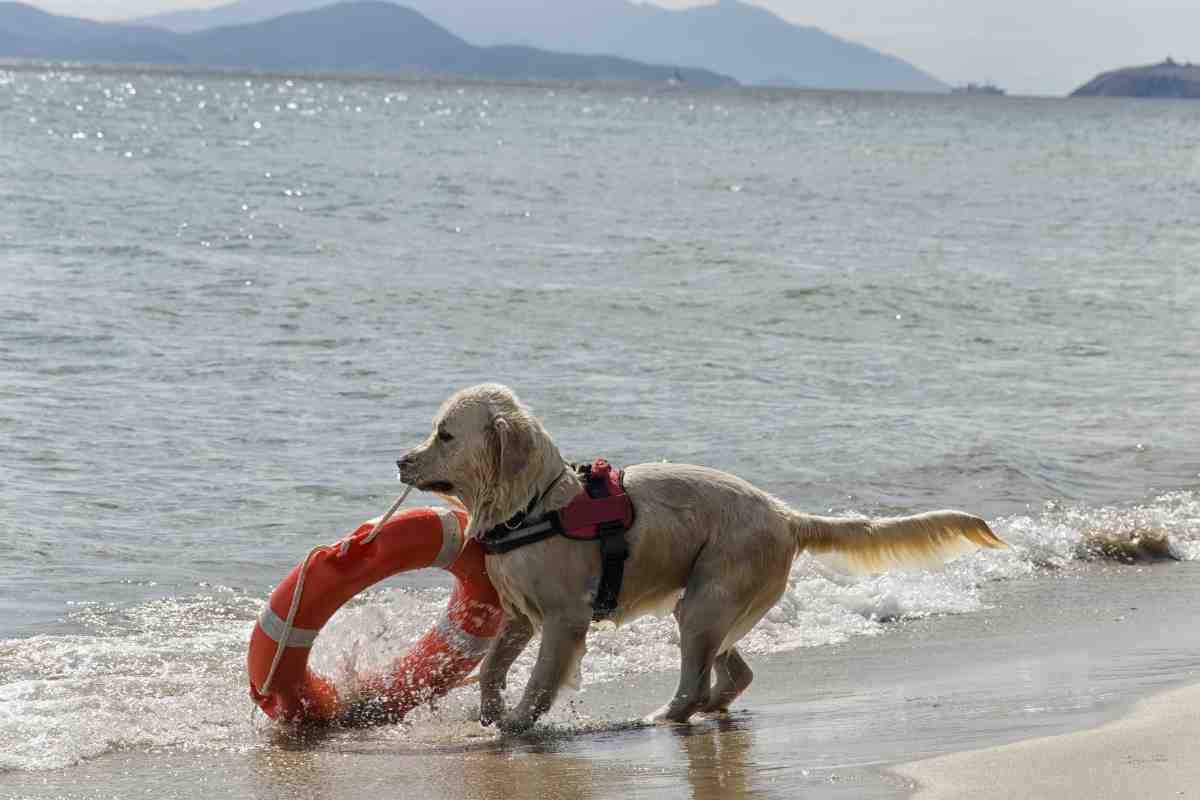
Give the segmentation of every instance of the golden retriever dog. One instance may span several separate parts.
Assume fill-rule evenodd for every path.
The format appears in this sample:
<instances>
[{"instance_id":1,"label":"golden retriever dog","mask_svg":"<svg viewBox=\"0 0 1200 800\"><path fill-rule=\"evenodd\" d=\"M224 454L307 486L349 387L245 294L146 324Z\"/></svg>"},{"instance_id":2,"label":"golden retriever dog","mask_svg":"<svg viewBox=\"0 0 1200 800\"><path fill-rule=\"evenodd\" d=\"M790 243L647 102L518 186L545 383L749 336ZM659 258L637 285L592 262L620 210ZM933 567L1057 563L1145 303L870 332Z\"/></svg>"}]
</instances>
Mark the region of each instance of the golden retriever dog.
<instances>
[{"instance_id":1,"label":"golden retriever dog","mask_svg":"<svg viewBox=\"0 0 1200 800\"><path fill-rule=\"evenodd\" d=\"M982 519L958 511L939 511L899 518L833 518L802 514L738 477L705 467L654 462L626 468L625 489L635 505L636 519L626 535L630 550L616 607L609 617L617 624L673 607L680 634L681 666L678 689L669 703L648 717L647 721L684 723L696 712L723 713L754 677L735 645L783 595L793 561L800 552L841 554L851 564L876 572L891 565L940 562L974 546L1005 547ZM527 546L486 557L487 570L503 602L504 622L480 668L481 722L512 732L526 730L551 707L562 685L577 675L593 613L592 603L603 563L597 544L553 536ZM582 484L542 425L506 386L487 383L456 392L438 410L430 437L397 461L403 483L459 498L471 514L467 534L477 537L528 509L530 517L565 507L582 489ZM503 696L508 670L539 627L543 636L536 662L520 703L506 715Z\"/></svg>"}]
</instances>

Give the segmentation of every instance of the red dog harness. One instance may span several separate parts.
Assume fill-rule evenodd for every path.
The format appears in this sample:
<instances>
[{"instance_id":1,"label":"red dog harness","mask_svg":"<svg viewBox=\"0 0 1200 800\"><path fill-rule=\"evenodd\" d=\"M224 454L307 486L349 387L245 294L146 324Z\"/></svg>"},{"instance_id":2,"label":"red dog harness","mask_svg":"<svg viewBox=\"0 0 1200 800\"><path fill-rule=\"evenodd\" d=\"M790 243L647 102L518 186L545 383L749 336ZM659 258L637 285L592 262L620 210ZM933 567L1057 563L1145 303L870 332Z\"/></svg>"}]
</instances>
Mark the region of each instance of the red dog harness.
<instances>
[{"instance_id":1,"label":"red dog harness","mask_svg":"<svg viewBox=\"0 0 1200 800\"><path fill-rule=\"evenodd\" d=\"M577 541L598 541L601 549L602 571L599 585L593 603L593 619L604 619L616 609L623 577L624 563L630 553L625 533L633 525L635 514L633 504L623 487L623 472L612 468L605 459L597 459L593 464L575 467L585 489L563 508L530 520L525 512L519 512L514 518L487 531L480 539L485 551L492 554L501 554L558 535ZM535 497L530 508L540 499Z\"/></svg>"}]
</instances>

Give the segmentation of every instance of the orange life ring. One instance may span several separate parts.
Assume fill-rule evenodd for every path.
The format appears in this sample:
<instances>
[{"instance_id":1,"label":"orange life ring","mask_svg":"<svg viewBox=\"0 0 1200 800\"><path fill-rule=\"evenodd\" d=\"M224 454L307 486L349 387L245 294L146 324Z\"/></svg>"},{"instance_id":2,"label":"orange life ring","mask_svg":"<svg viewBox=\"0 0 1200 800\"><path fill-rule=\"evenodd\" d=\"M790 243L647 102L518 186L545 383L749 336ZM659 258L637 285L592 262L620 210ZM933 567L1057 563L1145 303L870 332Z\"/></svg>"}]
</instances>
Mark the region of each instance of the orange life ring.
<instances>
[{"instance_id":1,"label":"orange life ring","mask_svg":"<svg viewBox=\"0 0 1200 800\"><path fill-rule=\"evenodd\" d=\"M341 698L333 681L308 668L309 652L321 628L341 606L364 589L399 572L438 566L457 578L446 612L384 675L359 676L373 712L397 720L414 707L442 695L460 683L481 660L496 633L502 617L498 596L485 571L483 549L476 540L462 541L468 518L463 512L446 509L420 508L401 512L387 521L372 540L366 541L375 524L367 522L337 544L315 549L272 593L251 634L247 664L252 699L270 718L289 721L331 722L352 713L351 705ZM303 585L290 632L286 624L298 582ZM286 648L277 660L277 647Z\"/></svg>"}]
</instances>

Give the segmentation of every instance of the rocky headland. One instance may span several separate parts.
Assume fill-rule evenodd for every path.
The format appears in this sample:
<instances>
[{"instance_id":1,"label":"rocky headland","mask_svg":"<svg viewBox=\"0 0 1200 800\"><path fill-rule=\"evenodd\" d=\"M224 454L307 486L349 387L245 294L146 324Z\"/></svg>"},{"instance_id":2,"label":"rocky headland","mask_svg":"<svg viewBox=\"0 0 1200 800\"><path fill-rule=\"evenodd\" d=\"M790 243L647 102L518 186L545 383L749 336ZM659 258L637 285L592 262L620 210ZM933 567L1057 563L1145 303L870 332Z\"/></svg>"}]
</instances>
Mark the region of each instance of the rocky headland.
<instances>
[{"instance_id":1,"label":"rocky headland","mask_svg":"<svg viewBox=\"0 0 1200 800\"><path fill-rule=\"evenodd\" d=\"M1169 58L1163 62L1152 65L1126 68L1102 73L1074 91L1071 96L1105 96L1173 98L1200 98L1200 65L1188 63L1179 63Z\"/></svg>"}]
</instances>

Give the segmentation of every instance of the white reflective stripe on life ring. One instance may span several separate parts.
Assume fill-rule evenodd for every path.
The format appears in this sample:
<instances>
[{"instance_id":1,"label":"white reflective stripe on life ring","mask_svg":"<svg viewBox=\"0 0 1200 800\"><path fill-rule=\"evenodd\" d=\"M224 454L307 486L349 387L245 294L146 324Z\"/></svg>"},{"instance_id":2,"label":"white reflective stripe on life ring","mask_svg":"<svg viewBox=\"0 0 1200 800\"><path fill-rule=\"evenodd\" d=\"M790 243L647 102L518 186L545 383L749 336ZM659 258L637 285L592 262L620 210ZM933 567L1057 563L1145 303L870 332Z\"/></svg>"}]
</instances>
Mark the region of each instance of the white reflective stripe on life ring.
<instances>
[{"instance_id":1,"label":"white reflective stripe on life ring","mask_svg":"<svg viewBox=\"0 0 1200 800\"><path fill-rule=\"evenodd\" d=\"M434 508L442 524L443 537L441 549L431 566L444 569L448 568L460 556L463 546L463 537L458 517L448 508Z\"/></svg>"},{"instance_id":2,"label":"white reflective stripe on life ring","mask_svg":"<svg viewBox=\"0 0 1200 800\"><path fill-rule=\"evenodd\" d=\"M479 656L487 652L494 637L482 637L471 634L463 630L449 617L448 613L444 613L435 626L437 633L455 652L464 657L474 657Z\"/></svg>"},{"instance_id":3,"label":"white reflective stripe on life ring","mask_svg":"<svg viewBox=\"0 0 1200 800\"><path fill-rule=\"evenodd\" d=\"M270 639L278 644L283 636L286 625L286 621L275 613L268 603L260 614L258 621L259 627ZM312 648L320 630L293 627L288 634L284 647Z\"/></svg>"}]
</instances>

